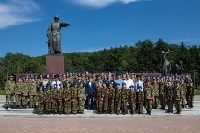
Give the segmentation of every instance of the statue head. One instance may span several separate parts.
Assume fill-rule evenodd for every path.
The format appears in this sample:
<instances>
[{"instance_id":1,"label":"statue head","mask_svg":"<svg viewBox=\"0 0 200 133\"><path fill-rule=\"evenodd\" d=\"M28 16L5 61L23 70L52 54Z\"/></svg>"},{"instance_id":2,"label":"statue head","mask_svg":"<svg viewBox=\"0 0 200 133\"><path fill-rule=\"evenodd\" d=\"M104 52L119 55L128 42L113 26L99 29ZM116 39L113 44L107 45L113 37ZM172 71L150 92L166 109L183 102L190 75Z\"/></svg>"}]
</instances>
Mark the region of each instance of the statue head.
<instances>
[{"instance_id":1,"label":"statue head","mask_svg":"<svg viewBox=\"0 0 200 133\"><path fill-rule=\"evenodd\" d=\"M59 20L59 18L56 14L56 16L54 16L54 20L57 21Z\"/></svg>"}]
</instances>

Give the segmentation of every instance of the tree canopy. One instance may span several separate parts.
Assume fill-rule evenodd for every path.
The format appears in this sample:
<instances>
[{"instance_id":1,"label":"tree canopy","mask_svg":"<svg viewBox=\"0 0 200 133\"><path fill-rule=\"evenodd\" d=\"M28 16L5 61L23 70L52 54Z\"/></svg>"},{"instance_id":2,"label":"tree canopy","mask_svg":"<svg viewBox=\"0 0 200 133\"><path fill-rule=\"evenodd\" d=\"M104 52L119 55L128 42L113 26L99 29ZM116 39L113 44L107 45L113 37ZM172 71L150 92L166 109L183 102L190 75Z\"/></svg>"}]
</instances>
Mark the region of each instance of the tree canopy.
<instances>
[{"instance_id":1,"label":"tree canopy","mask_svg":"<svg viewBox=\"0 0 200 133\"><path fill-rule=\"evenodd\" d=\"M139 41L131 46L123 45L125 46L116 47L93 52L87 52L65 53L63 54L66 60L65 67L65 71L76 72L81 72L85 71L94 72L119 72L123 71L134 72L146 72L150 73L153 72L157 72L162 73L164 59L161 51L170 51L170 54L168 56L168 60L172 62L172 64L180 64L180 61L182 61L183 67L183 72L187 72L193 74L194 69L200 74L200 46L191 44L187 46L183 43L179 45L175 44L169 44L161 39L160 38L157 42L153 42L150 40ZM0 89L4 88L4 84L7 79L7 75L11 75L15 76L18 73L45 73L45 55L36 57L30 57L29 55L25 55L21 53L7 53L5 57L0 58ZM196 81L199 81L200 75L196 73Z\"/></svg>"}]
</instances>

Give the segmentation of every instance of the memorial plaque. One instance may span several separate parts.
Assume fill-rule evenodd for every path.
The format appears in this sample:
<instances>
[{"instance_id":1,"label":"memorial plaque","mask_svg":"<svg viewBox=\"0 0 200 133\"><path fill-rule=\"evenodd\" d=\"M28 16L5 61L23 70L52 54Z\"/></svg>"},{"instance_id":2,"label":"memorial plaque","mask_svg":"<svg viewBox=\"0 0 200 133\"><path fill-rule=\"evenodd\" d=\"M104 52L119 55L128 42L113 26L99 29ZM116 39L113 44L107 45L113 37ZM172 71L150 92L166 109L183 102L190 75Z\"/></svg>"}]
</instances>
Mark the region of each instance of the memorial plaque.
<instances>
[{"instance_id":1,"label":"memorial plaque","mask_svg":"<svg viewBox=\"0 0 200 133\"><path fill-rule=\"evenodd\" d=\"M46 73L49 74L63 74L64 72L65 64L64 66L65 59L64 61L64 56L58 56L52 55L52 56L50 55L48 56L46 56Z\"/></svg>"}]
</instances>

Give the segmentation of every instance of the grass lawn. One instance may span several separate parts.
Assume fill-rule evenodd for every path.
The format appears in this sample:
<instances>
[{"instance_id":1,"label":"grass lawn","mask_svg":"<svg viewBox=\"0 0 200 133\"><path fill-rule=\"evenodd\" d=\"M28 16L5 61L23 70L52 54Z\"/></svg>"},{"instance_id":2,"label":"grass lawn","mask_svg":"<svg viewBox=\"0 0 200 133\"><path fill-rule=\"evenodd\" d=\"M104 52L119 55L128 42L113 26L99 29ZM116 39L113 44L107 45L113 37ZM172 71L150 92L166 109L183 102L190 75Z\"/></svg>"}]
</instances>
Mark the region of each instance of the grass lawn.
<instances>
[{"instance_id":1,"label":"grass lawn","mask_svg":"<svg viewBox=\"0 0 200 133\"><path fill-rule=\"evenodd\" d=\"M195 95L200 95L200 87L199 85L195 91Z\"/></svg>"},{"instance_id":2,"label":"grass lawn","mask_svg":"<svg viewBox=\"0 0 200 133\"><path fill-rule=\"evenodd\" d=\"M0 88L0 95L4 95L4 90L1 90Z\"/></svg>"}]
</instances>

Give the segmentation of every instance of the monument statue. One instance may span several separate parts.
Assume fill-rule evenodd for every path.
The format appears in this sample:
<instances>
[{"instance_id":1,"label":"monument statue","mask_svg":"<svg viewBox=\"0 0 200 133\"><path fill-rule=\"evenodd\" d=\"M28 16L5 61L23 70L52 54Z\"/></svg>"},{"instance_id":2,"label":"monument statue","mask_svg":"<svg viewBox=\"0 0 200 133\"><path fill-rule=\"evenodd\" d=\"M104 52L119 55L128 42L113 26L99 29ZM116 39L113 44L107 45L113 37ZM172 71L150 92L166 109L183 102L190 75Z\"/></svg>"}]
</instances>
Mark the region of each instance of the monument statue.
<instances>
[{"instance_id":1,"label":"monument statue","mask_svg":"<svg viewBox=\"0 0 200 133\"><path fill-rule=\"evenodd\" d=\"M69 24L65 22L57 22L59 21L59 17L57 16L55 16L54 19L55 21L51 23L49 27L47 32L48 42L48 54L51 55L60 55L62 53L61 50L61 35L60 33L61 27L66 27L70 25L71 24Z\"/></svg>"},{"instance_id":2,"label":"monument statue","mask_svg":"<svg viewBox=\"0 0 200 133\"><path fill-rule=\"evenodd\" d=\"M162 51L162 54L164 54L164 58L165 60L163 66L163 74L166 74L171 72L171 65L170 61L167 60L166 55L169 54L169 51L167 52Z\"/></svg>"}]
</instances>

